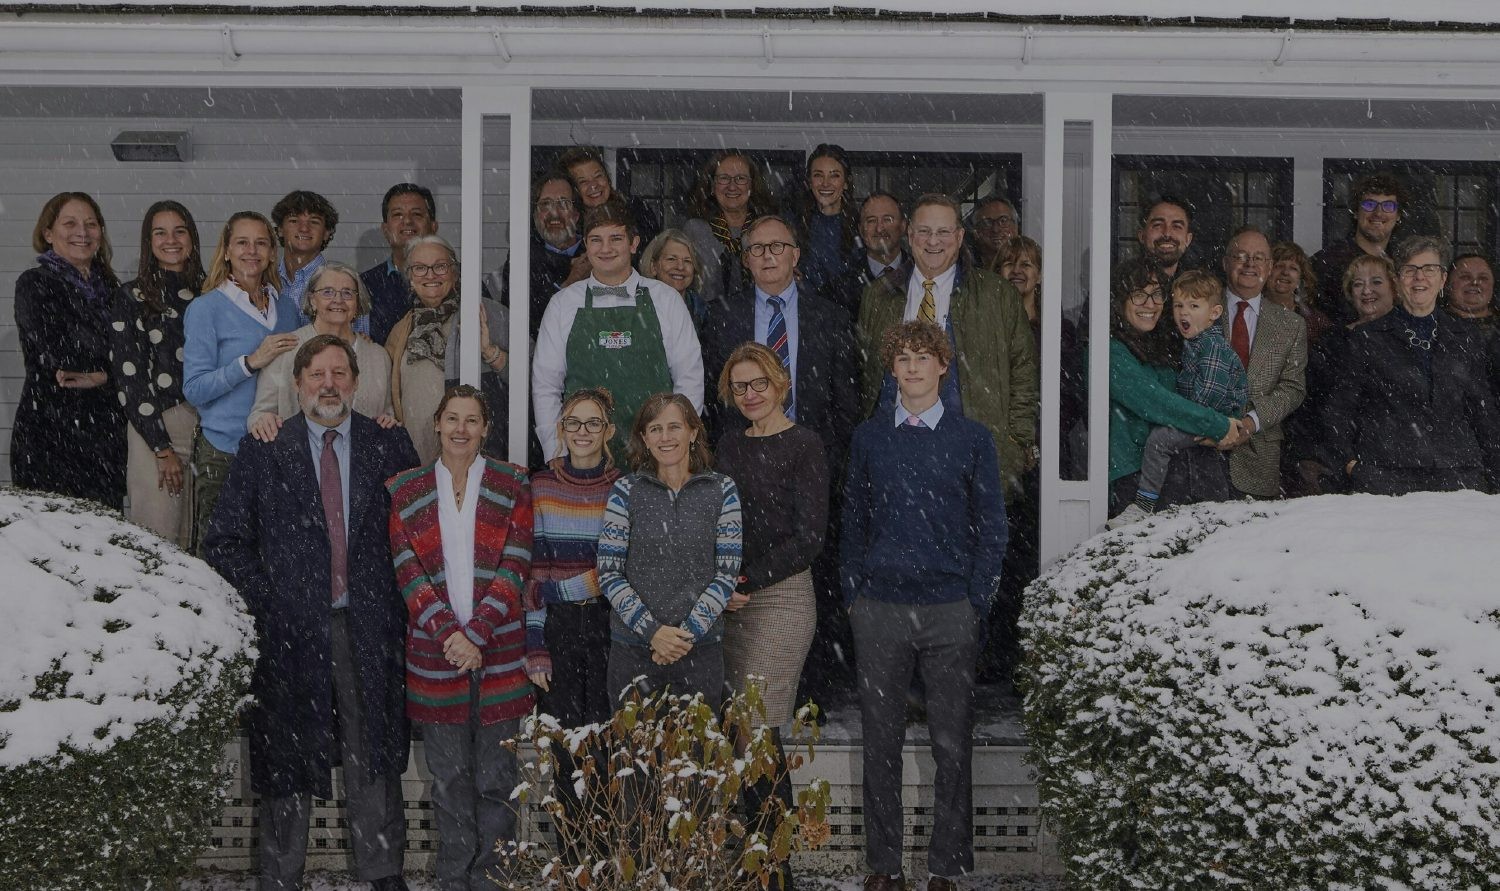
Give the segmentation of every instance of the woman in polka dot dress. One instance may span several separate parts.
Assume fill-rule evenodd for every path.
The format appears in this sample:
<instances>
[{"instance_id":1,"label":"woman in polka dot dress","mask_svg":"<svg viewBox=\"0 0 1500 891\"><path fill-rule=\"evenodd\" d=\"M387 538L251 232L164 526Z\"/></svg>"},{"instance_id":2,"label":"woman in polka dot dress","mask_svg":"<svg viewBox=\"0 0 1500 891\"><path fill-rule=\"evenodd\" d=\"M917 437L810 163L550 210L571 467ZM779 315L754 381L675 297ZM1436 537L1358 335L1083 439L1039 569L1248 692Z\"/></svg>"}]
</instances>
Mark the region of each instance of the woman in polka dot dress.
<instances>
[{"instance_id":1,"label":"woman in polka dot dress","mask_svg":"<svg viewBox=\"0 0 1500 891\"><path fill-rule=\"evenodd\" d=\"M192 476L188 468L198 415L182 394L184 333L183 316L190 301L200 292L205 277L197 227L188 209L176 201L166 200L154 203L143 216L138 275L115 293L111 309L110 341L113 375L128 424L127 496L128 519L185 548L190 545L192 526Z\"/></svg>"}]
</instances>

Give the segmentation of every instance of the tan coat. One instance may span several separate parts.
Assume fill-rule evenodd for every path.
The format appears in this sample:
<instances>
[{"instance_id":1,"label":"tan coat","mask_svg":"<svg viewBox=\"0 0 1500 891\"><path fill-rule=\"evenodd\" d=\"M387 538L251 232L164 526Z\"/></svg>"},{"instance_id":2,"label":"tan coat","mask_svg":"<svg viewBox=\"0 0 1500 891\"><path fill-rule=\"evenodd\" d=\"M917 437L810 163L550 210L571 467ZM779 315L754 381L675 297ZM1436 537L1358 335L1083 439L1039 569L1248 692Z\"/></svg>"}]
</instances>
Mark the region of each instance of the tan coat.
<instances>
[{"instance_id":1,"label":"tan coat","mask_svg":"<svg viewBox=\"0 0 1500 891\"><path fill-rule=\"evenodd\" d=\"M1259 497L1278 497L1281 489L1280 456L1284 435L1281 423L1303 402L1305 394L1305 373L1307 361L1307 328L1301 316L1262 298L1247 374L1249 386L1249 401L1246 412L1255 411L1261 428L1246 442L1230 454L1230 480L1238 491ZM1227 337L1231 324L1231 313L1226 309L1223 321Z\"/></svg>"}]
</instances>

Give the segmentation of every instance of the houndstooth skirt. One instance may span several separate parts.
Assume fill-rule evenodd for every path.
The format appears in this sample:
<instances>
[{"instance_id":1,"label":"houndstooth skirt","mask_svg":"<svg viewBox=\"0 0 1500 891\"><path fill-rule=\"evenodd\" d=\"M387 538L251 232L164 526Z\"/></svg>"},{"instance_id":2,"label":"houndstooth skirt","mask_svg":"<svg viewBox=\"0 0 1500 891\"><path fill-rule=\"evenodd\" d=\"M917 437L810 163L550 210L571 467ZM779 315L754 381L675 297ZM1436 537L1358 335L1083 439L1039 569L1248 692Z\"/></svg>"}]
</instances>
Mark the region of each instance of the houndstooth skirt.
<instances>
[{"instance_id":1,"label":"houndstooth skirt","mask_svg":"<svg viewBox=\"0 0 1500 891\"><path fill-rule=\"evenodd\" d=\"M803 665L812 643L817 620L815 595L810 571L805 570L780 582L754 592L745 606L736 611L727 613L723 644L725 679L737 691L744 689L747 675L758 675L768 726L779 726L790 723L795 711L795 697Z\"/></svg>"}]
</instances>

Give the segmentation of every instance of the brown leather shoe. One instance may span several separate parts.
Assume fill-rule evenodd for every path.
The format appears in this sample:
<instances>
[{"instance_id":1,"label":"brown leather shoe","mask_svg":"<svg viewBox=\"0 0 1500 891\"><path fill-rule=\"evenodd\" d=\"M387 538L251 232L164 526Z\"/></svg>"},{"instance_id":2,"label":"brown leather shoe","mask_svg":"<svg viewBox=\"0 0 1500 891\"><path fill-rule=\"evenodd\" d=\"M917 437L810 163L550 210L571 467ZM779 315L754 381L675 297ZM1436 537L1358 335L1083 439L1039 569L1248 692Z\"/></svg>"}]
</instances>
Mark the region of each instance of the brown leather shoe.
<instances>
[{"instance_id":1,"label":"brown leather shoe","mask_svg":"<svg viewBox=\"0 0 1500 891\"><path fill-rule=\"evenodd\" d=\"M930 876L927 886L927 891L958 891L958 886L953 880L939 876Z\"/></svg>"},{"instance_id":2,"label":"brown leather shoe","mask_svg":"<svg viewBox=\"0 0 1500 891\"><path fill-rule=\"evenodd\" d=\"M894 877L884 874L871 874L866 876L863 887L865 891L905 891L904 877Z\"/></svg>"}]
</instances>

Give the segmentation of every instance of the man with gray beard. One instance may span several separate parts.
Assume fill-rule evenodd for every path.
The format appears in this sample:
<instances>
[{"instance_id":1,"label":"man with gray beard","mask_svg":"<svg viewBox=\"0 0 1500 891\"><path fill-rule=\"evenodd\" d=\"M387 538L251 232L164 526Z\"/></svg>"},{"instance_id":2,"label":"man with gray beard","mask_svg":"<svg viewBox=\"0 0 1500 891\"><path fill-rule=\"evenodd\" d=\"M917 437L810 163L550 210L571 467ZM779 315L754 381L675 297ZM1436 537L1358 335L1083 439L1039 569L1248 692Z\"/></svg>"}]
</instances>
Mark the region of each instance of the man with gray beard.
<instances>
[{"instance_id":1,"label":"man with gray beard","mask_svg":"<svg viewBox=\"0 0 1500 891\"><path fill-rule=\"evenodd\" d=\"M250 748L251 787L259 796L259 891L290 891L301 887L312 797L332 799L331 769L341 762L355 876L379 891L405 891L402 875L405 829L400 777L408 762L409 729L405 715L404 658L407 615L395 578L388 537L390 502L384 481L420 462L404 428L385 429L351 409L359 372L353 348L334 335L319 335L306 342L295 355L292 371L302 412L286 420L277 439L265 443L247 435L241 442L212 517L204 546L207 562L238 590L255 619L259 652L251 687L254 700L245 718Z\"/></svg>"},{"instance_id":2,"label":"man with gray beard","mask_svg":"<svg viewBox=\"0 0 1500 891\"><path fill-rule=\"evenodd\" d=\"M544 311L553 294L588 277L591 271L579 229L582 210L582 202L578 190L566 172L553 170L544 173L534 181L532 189L533 227L529 253L530 293L530 335L535 341ZM508 307L513 305L510 293L509 259L502 270L502 304Z\"/></svg>"}]
</instances>

